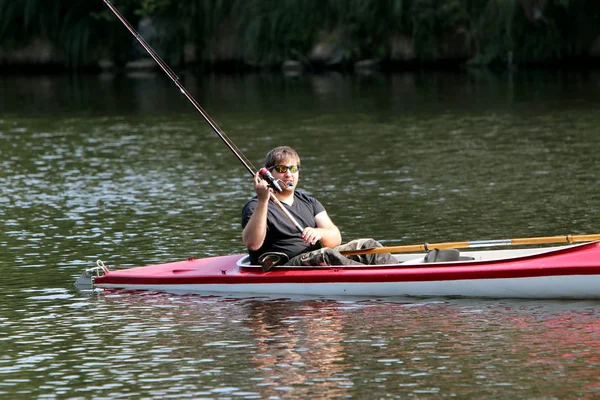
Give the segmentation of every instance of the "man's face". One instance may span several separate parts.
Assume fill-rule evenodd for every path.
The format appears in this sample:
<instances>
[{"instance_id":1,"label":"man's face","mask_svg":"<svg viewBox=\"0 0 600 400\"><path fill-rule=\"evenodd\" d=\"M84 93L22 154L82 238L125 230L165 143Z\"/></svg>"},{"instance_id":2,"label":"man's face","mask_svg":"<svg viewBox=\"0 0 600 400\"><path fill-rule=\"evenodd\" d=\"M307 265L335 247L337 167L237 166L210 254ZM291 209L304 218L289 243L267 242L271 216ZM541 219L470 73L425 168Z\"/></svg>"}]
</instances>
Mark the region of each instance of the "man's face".
<instances>
[{"instance_id":1,"label":"man's face","mask_svg":"<svg viewBox=\"0 0 600 400\"><path fill-rule=\"evenodd\" d=\"M297 160L291 159L284 159L279 162L274 166L270 170L275 179L279 179L282 183L281 185L283 190L294 191L298 183L299 175L299 168Z\"/></svg>"}]
</instances>

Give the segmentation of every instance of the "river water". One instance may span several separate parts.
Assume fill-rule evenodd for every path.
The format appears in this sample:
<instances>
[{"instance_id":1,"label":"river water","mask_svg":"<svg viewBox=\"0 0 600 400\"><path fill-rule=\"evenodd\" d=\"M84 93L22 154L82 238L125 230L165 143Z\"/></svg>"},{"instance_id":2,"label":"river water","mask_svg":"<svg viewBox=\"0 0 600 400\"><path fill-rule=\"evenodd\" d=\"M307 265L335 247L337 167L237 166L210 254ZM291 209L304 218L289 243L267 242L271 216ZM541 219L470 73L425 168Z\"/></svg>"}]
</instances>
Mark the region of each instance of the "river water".
<instances>
[{"instance_id":1,"label":"river water","mask_svg":"<svg viewBox=\"0 0 600 400\"><path fill-rule=\"evenodd\" d=\"M279 298L184 296L150 293L77 291L72 282L99 258L109 265L129 266L244 252L240 237L240 209L252 193L251 177L169 80L159 73L111 76L0 76L0 396L10 398L420 398L599 398L600 334L599 301L558 301L380 298ZM507 73L458 72L357 76L326 74L292 78L275 75L181 77L186 87L242 151L258 167L269 149L283 143L295 147L303 158L300 188L320 198L345 238L374 237L389 245L591 233L599 232L600 194L596 187L600 161L600 73L564 72L515 72Z\"/></svg>"}]
</instances>

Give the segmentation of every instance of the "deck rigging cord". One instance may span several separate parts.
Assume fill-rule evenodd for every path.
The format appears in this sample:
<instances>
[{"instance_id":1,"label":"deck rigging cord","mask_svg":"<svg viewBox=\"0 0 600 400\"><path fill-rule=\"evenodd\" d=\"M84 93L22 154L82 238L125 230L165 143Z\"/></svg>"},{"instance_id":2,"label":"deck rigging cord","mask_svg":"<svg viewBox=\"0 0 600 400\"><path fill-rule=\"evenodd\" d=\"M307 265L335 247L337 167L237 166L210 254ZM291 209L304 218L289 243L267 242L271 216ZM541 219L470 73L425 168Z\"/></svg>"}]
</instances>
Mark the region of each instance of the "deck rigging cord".
<instances>
[{"instance_id":1,"label":"deck rigging cord","mask_svg":"<svg viewBox=\"0 0 600 400\"><path fill-rule=\"evenodd\" d=\"M181 92L202 116L212 129L251 174L253 177L258 172L256 168L217 124L200 105L183 85L179 80L179 78L154 50L111 3L109 0L102 0L130 32L151 57L175 84ZM274 193L270 193L270 198L280 209L298 230L302 232L303 228L277 198ZM283 191L278 183L266 168L262 168L259 172L262 179L266 180L270 187L279 192Z\"/></svg>"}]
</instances>

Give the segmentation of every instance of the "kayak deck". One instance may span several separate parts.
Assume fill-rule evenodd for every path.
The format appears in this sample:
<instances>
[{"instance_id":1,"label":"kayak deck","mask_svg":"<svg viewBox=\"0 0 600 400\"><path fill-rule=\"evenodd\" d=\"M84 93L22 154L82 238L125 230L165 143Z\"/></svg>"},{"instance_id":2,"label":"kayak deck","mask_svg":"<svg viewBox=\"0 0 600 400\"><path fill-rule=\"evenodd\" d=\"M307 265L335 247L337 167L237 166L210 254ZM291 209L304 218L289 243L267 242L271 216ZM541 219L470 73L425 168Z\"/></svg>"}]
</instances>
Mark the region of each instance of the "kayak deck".
<instances>
[{"instance_id":1,"label":"kayak deck","mask_svg":"<svg viewBox=\"0 0 600 400\"><path fill-rule=\"evenodd\" d=\"M260 266L250 266L246 255L233 255L189 260L109 272L94 279L95 287L163 291L182 293L232 293L384 296L430 296L556 298L600 298L600 243L591 243L550 248L476 251L460 253L473 260L437 263L415 264L402 264L423 254L395 255L399 264L368 266L279 267L264 273Z\"/></svg>"}]
</instances>

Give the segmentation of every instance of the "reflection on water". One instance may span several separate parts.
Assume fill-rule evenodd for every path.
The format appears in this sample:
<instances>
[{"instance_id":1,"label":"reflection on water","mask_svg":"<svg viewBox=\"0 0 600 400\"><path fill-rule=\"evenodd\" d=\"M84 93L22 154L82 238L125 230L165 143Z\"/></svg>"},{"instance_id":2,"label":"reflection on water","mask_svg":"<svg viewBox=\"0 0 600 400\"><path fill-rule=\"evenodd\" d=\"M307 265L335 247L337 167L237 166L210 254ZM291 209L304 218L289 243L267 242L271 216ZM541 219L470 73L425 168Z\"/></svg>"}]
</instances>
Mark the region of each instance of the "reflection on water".
<instances>
[{"instance_id":1,"label":"reflection on water","mask_svg":"<svg viewBox=\"0 0 600 400\"><path fill-rule=\"evenodd\" d=\"M372 398L434 395L459 398L524 397L593 398L600 389L597 380L599 333L597 305L593 302L508 302L388 300L384 301L334 300L238 299L115 292L85 298L59 289L15 291L25 305L19 310L9 310L2 305L3 350L0 368L0 392L34 397L43 395L93 397L161 397L328 398Z\"/></svg>"},{"instance_id":2,"label":"reflection on water","mask_svg":"<svg viewBox=\"0 0 600 400\"><path fill-rule=\"evenodd\" d=\"M275 74L251 74L235 76L179 74L183 84L217 122L221 121L227 133L236 127L229 124L228 113L250 113L256 121L274 114L312 114L316 112L322 115L337 113L365 116L375 113L379 119L392 115L428 115L457 110L463 112L507 111L516 112L526 116L568 109L592 109L599 100L600 73L519 71L511 73L491 73L487 71L472 70L465 72L376 74L366 77L360 77L331 73L288 78ZM196 112L168 78L161 73L150 73L122 75L0 76L0 110L5 117L16 115L46 116L149 114L171 115L184 113L183 118L193 117Z\"/></svg>"},{"instance_id":3,"label":"reflection on water","mask_svg":"<svg viewBox=\"0 0 600 400\"><path fill-rule=\"evenodd\" d=\"M253 192L246 172L168 80L158 77L99 76L0 77L0 394L8 397L287 398L467 397L472 398L595 398L600 390L597 381L599 347L597 302L541 302L402 300L219 298L119 292L79 293L72 287L73 278L99 258L110 265L131 266L244 251L240 238L240 208ZM594 188L600 164L598 143L598 75L516 73L508 75L466 74L406 74L357 78L333 74L288 79L271 75L184 77L186 86L256 166L276 144L296 146L303 159L300 188L320 197L347 240L371 236L392 244L597 233L600 195Z\"/></svg>"}]
</instances>

